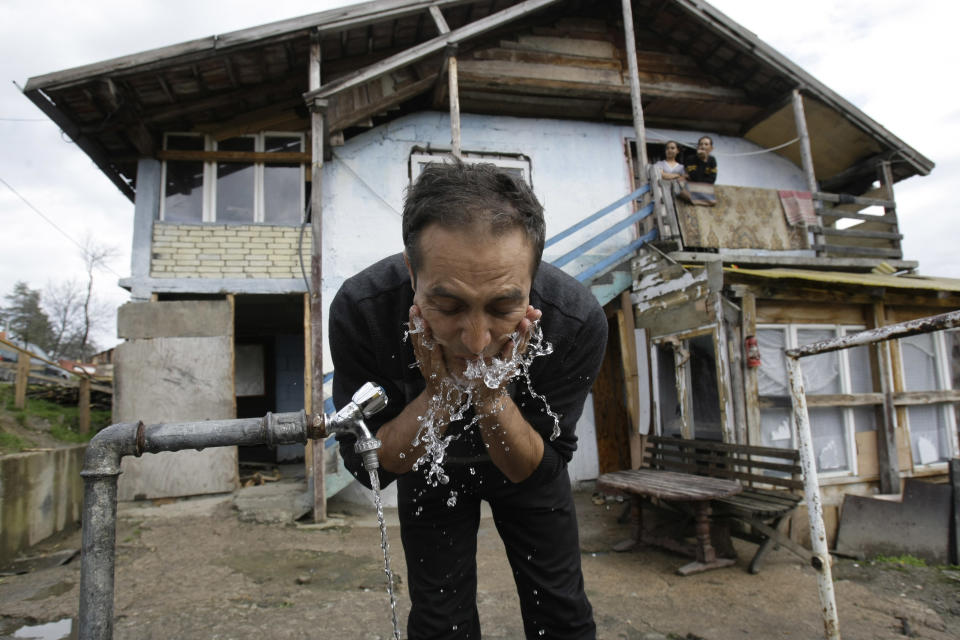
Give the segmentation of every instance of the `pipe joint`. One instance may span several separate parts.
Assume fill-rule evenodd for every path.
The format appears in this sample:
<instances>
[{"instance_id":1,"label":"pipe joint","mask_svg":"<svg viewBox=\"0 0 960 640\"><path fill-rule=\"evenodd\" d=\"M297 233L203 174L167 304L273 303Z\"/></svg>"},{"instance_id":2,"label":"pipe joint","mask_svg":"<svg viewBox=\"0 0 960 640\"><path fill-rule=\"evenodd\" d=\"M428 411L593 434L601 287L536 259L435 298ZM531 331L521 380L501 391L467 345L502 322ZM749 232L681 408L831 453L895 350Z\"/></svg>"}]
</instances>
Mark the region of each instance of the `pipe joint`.
<instances>
[{"instance_id":1,"label":"pipe joint","mask_svg":"<svg viewBox=\"0 0 960 640\"><path fill-rule=\"evenodd\" d=\"M116 476L121 473L120 464L122 457L129 455L140 455L141 450L140 443L143 427L142 421L135 423L118 423L109 426L99 432L90 440L85 455L84 466L80 476L87 477Z\"/></svg>"},{"instance_id":2,"label":"pipe joint","mask_svg":"<svg viewBox=\"0 0 960 640\"><path fill-rule=\"evenodd\" d=\"M264 442L271 447L281 444L303 443L307 438L307 418L305 412L302 410L298 412L280 413L266 413L262 423L262 429L264 433Z\"/></svg>"}]
</instances>

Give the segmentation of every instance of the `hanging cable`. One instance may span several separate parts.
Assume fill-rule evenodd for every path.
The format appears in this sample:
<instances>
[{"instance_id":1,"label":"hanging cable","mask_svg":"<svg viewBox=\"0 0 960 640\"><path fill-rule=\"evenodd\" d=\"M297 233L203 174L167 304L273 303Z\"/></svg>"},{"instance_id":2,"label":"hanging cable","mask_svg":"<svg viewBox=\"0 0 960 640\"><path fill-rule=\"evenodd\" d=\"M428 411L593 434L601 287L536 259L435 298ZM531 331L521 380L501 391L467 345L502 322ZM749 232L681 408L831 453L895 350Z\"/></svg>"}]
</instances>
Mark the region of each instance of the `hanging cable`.
<instances>
[{"instance_id":1,"label":"hanging cable","mask_svg":"<svg viewBox=\"0 0 960 640\"><path fill-rule=\"evenodd\" d=\"M87 249L67 233L31 203L7 182L0 176L0 182L5 186L31 209L72 243L78 247L82 252L86 253ZM106 264L102 264L101 266L119 278L122 277Z\"/></svg>"},{"instance_id":2,"label":"hanging cable","mask_svg":"<svg viewBox=\"0 0 960 640\"><path fill-rule=\"evenodd\" d=\"M311 288L305 269L302 251L304 230L311 221L311 215L312 201L308 201L307 204L304 215L304 220L301 226L298 238L297 253L300 269L307 293L311 293Z\"/></svg>"},{"instance_id":3,"label":"hanging cable","mask_svg":"<svg viewBox=\"0 0 960 640\"><path fill-rule=\"evenodd\" d=\"M351 173L378 199L392 211L397 215L402 217L402 213L399 211L388 201L381 195L348 163L334 151L333 151L332 155Z\"/></svg>"},{"instance_id":4,"label":"hanging cable","mask_svg":"<svg viewBox=\"0 0 960 640\"><path fill-rule=\"evenodd\" d=\"M766 153L773 152L791 145L799 141L801 137L797 137L779 145L754 151L737 153L713 153L714 156L721 157L738 157L758 155Z\"/></svg>"}]
</instances>

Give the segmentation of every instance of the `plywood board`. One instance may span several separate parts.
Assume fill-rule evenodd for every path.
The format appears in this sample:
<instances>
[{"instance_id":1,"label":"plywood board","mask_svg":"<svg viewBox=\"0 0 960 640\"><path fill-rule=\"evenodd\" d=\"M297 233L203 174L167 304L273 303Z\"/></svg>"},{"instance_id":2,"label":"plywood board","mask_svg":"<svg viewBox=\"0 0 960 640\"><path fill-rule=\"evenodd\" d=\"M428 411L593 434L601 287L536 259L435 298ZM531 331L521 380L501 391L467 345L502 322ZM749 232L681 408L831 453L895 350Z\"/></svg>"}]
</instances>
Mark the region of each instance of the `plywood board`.
<instances>
[{"instance_id":1,"label":"plywood board","mask_svg":"<svg viewBox=\"0 0 960 640\"><path fill-rule=\"evenodd\" d=\"M684 247L696 247L738 249L794 250L808 249L806 234L801 227L789 227L776 190L716 185L715 190L717 202L715 206L698 206L677 201L677 213Z\"/></svg>"},{"instance_id":2,"label":"plywood board","mask_svg":"<svg viewBox=\"0 0 960 640\"><path fill-rule=\"evenodd\" d=\"M817 180L825 180L839 173L858 161L879 153L881 149L876 140L839 112L806 94L803 97L807 126L811 138L810 142L814 168ZM783 144L798 134L792 105L788 102L784 107L752 128L746 135L746 139L768 149ZM791 144L775 152L801 166L799 145Z\"/></svg>"},{"instance_id":3,"label":"plywood board","mask_svg":"<svg viewBox=\"0 0 960 640\"><path fill-rule=\"evenodd\" d=\"M910 478L906 480L902 501L890 501L852 495L845 496L842 519L836 547L842 553L871 557L880 554L894 556L909 554L923 559L931 563L944 564L949 561L949 544L951 488L948 484L938 484Z\"/></svg>"},{"instance_id":4,"label":"plywood board","mask_svg":"<svg viewBox=\"0 0 960 640\"><path fill-rule=\"evenodd\" d=\"M857 462L857 474L859 478L864 479L877 477L879 470L877 454L877 431L871 431L857 432L855 435Z\"/></svg>"},{"instance_id":5,"label":"plywood board","mask_svg":"<svg viewBox=\"0 0 960 640\"><path fill-rule=\"evenodd\" d=\"M865 324L864 307L859 305L832 304L828 305L814 304L807 302L770 302L762 300L757 300L757 313L756 322L763 324L818 323L861 325Z\"/></svg>"},{"instance_id":6,"label":"plywood board","mask_svg":"<svg viewBox=\"0 0 960 640\"><path fill-rule=\"evenodd\" d=\"M116 380L115 397L115 415L118 422L142 421L147 424L170 422L187 422L234 417L232 390L232 336L196 338L162 338L130 341L117 346L115 354ZM123 458L119 487L119 499L156 498L233 491L237 485L237 447L221 447L197 451L168 452Z\"/></svg>"}]
</instances>

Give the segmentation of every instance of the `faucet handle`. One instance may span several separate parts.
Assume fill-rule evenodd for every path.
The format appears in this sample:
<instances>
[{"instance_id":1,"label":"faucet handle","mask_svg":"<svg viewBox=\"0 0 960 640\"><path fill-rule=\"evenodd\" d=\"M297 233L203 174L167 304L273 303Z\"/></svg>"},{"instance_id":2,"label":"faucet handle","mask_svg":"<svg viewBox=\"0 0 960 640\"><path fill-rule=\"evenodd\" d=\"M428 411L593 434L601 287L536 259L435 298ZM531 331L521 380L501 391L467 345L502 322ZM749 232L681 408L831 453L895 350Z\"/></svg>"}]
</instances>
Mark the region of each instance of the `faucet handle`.
<instances>
[{"instance_id":1,"label":"faucet handle","mask_svg":"<svg viewBox=\"0 0 960 640\"><path fill-rule=\"evenodd\" d=\"M365 418L369 418L383 409L387 406L388 400L387 394L381 386L371 382L367 382L352 396L352 400L360 409Z\"/></svg>"}]
</instances>

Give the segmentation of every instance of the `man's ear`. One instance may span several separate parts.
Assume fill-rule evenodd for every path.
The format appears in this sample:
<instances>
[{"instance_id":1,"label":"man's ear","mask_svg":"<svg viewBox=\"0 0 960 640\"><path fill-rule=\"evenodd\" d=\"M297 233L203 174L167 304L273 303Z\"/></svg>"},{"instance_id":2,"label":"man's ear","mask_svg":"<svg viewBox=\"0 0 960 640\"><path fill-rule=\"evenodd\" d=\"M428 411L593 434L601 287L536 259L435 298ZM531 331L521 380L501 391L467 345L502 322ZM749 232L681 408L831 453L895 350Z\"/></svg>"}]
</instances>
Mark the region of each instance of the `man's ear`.
<instances>
[{"instance_id":1,"label":"man's ear","mask_svg":"<svg viewBox=\"0 0 960 640\"><path fill-rule=\"evenodd\" d=\"M403 251L403 257L410 279L411 287L415 293L416 291L416 280L415 275L413 271L406 251Z\"/></svg>"}]
</instances>

